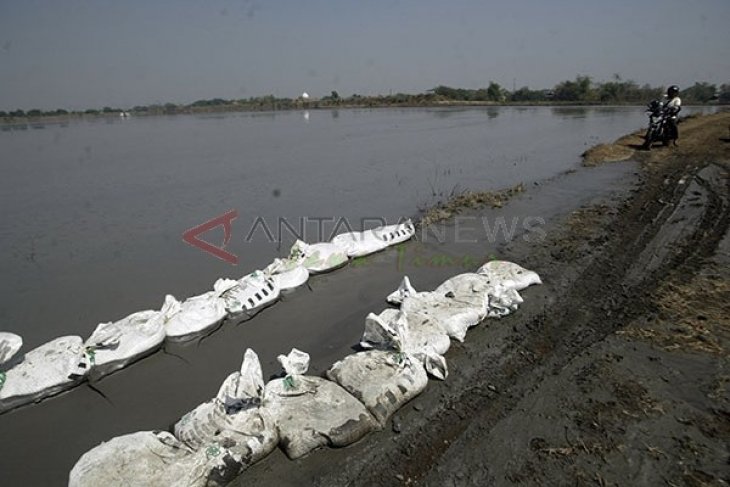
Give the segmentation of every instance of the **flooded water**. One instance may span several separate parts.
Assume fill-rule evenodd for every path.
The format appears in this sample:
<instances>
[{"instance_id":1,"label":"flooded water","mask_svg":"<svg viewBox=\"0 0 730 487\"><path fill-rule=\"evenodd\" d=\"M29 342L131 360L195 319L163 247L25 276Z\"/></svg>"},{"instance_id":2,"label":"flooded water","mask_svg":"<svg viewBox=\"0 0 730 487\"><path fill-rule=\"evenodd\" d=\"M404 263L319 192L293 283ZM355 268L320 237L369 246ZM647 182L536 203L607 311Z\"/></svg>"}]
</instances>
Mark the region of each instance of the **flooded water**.
<instances>
[{"instance_id":1,"label":"flooded water","mask_svg":"<svg viewBox=\"0 0 730 487\"><path fill-rule=\"evenodd\" d=\"M166 292L182 298L209 290L217 277L239 277L286 253L295 236L284 227L281 244L275 240L283 218L296 229L305 221L305 241L327 238L335 222L347 221L354 228L374 226L379 218L394 222L463 189L498 189L522 182L530 189L514 203L512 213L549 219L623 183L632 168L626 164L594 169L579 169L581 151L645 125L641 108L565 108L378 109L138 118L10 128L0 130L0 157L3 169L0 190L3 224L0 228L0 329L24 336L25 351L65 333L88 336L99 322L116 320L141 309L159 308ZM393 249L375 256L367 266L349 267L311 280L311 288L300 289L247 323L225 327L199 344L171 347L95 384L107 399L84 386L47 401L0 416L0 440L6 447L0 458L3 485L63 485L70 468L83 452L113 436L145 429L164 429L192 407L213 396L226 374L237 369L246 346L258 351L267 374L278 372L274 357L294 346L312 353L314 373L348 353L359 337L365 314L383 309L385 296L408 271L425 289L464 269L427 269ZM234 267L182 242L182 232L231 209L239 211L229 249L240 258ZM480 241L459 249L479 259L497 250ZM455 248L414 242L409 252L455 252Z\"/></svg>"}]
</instances>

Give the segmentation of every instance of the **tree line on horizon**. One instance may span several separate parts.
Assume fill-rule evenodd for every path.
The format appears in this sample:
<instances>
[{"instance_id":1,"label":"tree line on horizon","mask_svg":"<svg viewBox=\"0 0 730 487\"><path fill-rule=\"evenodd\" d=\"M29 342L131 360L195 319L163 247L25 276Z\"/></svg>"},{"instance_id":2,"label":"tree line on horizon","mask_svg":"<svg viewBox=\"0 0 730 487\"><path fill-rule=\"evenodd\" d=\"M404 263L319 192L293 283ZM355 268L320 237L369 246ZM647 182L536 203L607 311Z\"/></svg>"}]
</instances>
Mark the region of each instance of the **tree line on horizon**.
<instances>
[{"instance_id":1,"label":"tree line on horizon","mask_svg":"<svg viewBox=\"0 0 730 487\"><path fill-rule=\"evenodd\" d=\"M454 103L466 104L642 104L661 97L664 92L664 87L654 87L647 84L641 85L631 80L623 80L616 74L611 81L595 82L588 76L579 75L573 80L562 81L550 89L533 90L526 86L510 91L493 81L485 88L474 89L458 88L441 85L422 93L414 94L400 93L385 95L363 96L356 94L342 98L336 90L319 99L282 98L271 95L241 99L228 99L216 98L196 101L189 104L176 104L172 103L134 106L130 109L108 107L75 111L61 109L45 111L39 109L6 111L0 111L0 118L82 115L97 115L127 113L142 114L169 114L226 111L261 111L303 108L399 106L424 106ZM709 103L730 104L730 82L719 86L705 82L697 82L692 86L682 89L680 94L685 104L705 104Z\"/></svg>"}]
</instances>

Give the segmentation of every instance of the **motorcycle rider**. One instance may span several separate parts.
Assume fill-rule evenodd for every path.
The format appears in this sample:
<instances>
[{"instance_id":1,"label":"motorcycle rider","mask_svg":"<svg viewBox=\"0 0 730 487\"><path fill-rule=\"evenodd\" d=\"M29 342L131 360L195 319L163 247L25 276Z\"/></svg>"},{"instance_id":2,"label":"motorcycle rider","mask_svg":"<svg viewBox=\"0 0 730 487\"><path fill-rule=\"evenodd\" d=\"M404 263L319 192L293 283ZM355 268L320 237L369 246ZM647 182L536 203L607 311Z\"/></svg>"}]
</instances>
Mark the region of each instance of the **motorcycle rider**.
<instances>
[{"instance_id":1,"label":"motorcycle rider","mask_svg":"<svg viewBox=\"0 0 730 487\"><path fill-rule=\"evenodd\" d=\"M669 140L672 140L674 145L677 145L677 140L679 136L677 123L678 119L678 114L681 109L681 100L679 97L679 87L676 85L672 85L668 87L664 103L664 111L667 116L667 128L669 136Z\"/></svg>"}]
</instances>

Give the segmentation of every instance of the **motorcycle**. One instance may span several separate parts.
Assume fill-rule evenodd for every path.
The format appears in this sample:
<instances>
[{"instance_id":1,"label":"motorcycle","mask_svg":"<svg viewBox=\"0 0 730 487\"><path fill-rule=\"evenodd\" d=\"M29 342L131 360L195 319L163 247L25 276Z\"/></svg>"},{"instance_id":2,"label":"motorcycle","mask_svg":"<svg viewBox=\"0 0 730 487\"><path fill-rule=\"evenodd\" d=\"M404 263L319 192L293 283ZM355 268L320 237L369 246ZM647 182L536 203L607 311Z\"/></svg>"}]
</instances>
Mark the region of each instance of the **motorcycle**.
<instances>
[{"instance_id":1,"label":"motorcycle","mask_svg":"<svg viewBox=\"0 0 730 487\"><path fill-rule=\"evenodd\" d=\"M645 135L644 140L643 149L650 150L653 144L660 141L664 146L668 146L672 142L676 143L678 137L676 123L677 125L677 114L679 110L671 107L665 107L661 101L657 100L653 100L647 106L647 114L649 118L649 126Z\"/></svg>"}]
</instances>

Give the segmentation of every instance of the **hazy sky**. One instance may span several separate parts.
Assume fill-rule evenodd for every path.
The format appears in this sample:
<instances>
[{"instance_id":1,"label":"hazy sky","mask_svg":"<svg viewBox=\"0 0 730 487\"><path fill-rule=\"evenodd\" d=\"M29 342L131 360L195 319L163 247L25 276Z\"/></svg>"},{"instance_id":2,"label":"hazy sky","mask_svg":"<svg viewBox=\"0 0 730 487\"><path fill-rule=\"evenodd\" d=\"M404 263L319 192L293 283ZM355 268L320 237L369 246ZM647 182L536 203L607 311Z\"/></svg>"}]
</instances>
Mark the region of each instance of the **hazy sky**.
<instances>
[{"instance_id":1,"label":"hazy sky","mask_svg":"<svg viewBox=\"0 0 730 487\"><path fill-rule=\"evenodd\" d=\"M485 87L491 79L511 89L515 80L517 87L545 88L581 73L605 81L615 73L642 83L687 85L699 80L717 83L730 82L730 0L574 0L452 1L308 0L225 1L95 0L0 0L0 110L40 108L82 108L171 102L182 103L204 98L238 98L271 94L293 98L304 91L320 97L335 89L342 95L424 91L440 84L472 88Z\"/></svg>"}]
</instances>

